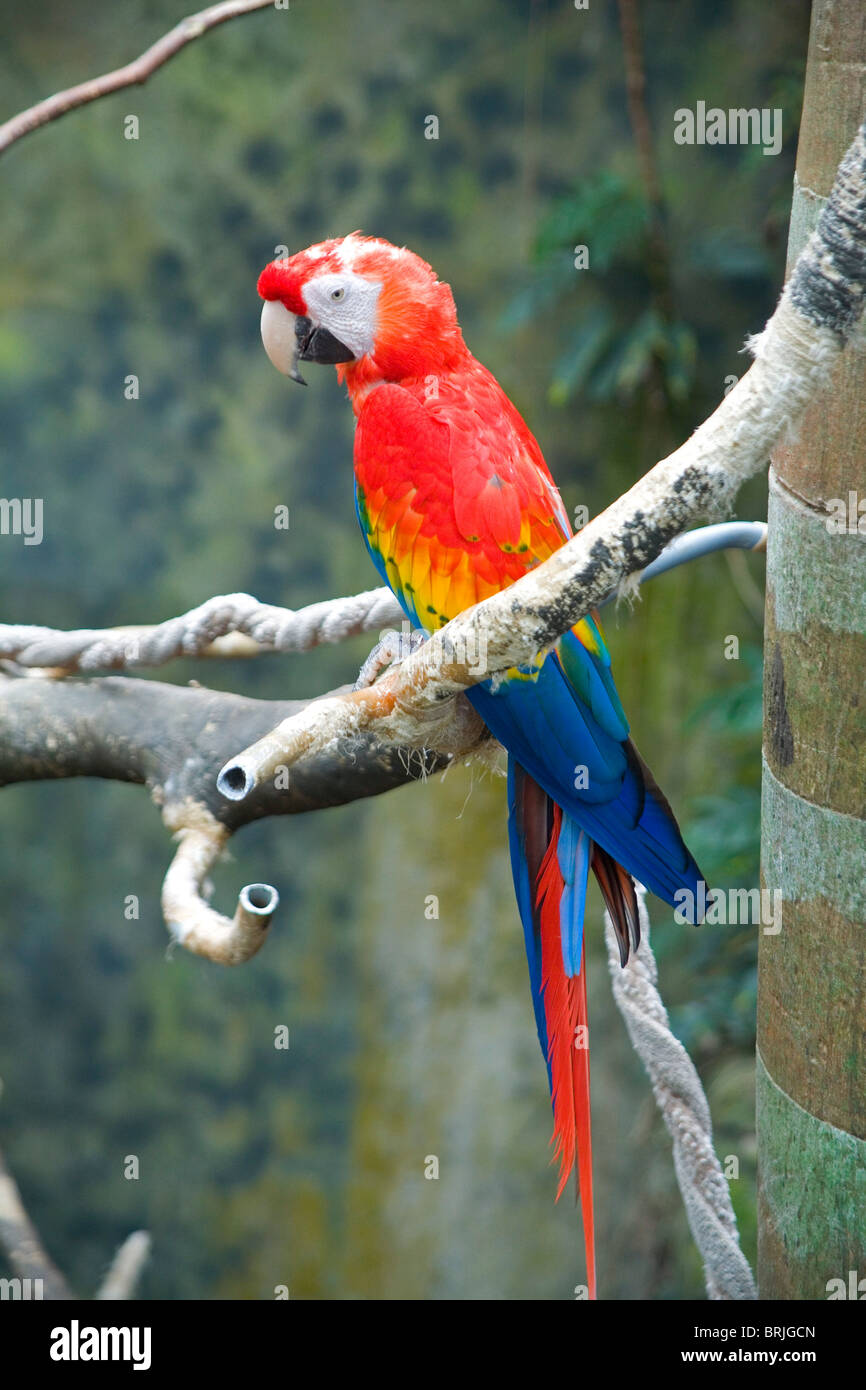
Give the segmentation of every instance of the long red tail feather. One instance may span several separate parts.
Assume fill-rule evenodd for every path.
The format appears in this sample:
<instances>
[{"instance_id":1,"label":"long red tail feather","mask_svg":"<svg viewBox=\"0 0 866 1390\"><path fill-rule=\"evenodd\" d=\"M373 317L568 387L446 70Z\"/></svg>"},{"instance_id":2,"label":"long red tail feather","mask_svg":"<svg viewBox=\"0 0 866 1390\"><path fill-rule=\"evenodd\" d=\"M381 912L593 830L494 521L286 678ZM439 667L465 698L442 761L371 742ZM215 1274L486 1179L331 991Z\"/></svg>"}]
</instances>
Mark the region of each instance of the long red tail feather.
<instances>
[{"instance_id":1,"label":"long red tail feather","mask_svg":"<svg viewBox=\"0 0 866 1390\"><path fill-rule=\"evenodd\" d=\"M537 900L541 938L542 984L552 1079L554 1118L554 1158L559 1160L560 1171L557 1200L565 1187L576 1160L583 1222L589 1298L596 1299L596 1282L592 1172L589 1058L585 952L582 946L579 975L567 978L562 959L560 905L564 884L556 853L563 813L556 806L551 837L538 876Z\"/></svg>"}]
</instances>

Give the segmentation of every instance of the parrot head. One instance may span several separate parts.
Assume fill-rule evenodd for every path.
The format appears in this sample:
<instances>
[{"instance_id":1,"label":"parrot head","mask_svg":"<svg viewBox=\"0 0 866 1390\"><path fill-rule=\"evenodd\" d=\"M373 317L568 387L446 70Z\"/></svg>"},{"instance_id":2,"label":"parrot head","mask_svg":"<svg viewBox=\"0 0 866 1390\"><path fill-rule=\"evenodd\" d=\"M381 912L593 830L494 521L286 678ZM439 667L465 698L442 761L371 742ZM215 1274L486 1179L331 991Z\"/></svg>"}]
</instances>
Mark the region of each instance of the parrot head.
<instances>
[{"instance_id":1,"label":"parrot head","mask_svg":"<svg viewBox=\"0 0 866 1390\"><path fill-rule=\"evenodd\" d=\"M379 380L397 381L449 369L465 352L450 286L439 281L431 267L414 253L383 240L355 234L332 239L267 265L258 280L258 291L264 302L261 323L262 340L269 358L281 373L306 385L297 367L300 361L335 365L351 391Z\"/></svg>"}]
</instances>

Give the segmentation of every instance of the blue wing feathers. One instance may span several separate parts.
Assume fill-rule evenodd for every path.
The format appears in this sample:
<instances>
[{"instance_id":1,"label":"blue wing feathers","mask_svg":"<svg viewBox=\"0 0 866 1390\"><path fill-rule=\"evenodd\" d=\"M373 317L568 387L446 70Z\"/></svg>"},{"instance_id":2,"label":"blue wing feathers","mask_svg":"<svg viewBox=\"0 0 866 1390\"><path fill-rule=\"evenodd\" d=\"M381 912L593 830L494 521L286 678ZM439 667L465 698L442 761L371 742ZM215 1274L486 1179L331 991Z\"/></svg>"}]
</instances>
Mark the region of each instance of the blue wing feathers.
<instances>
[{"instance_id":1,"label":"blue wing feathers","mask_svg":"<svg viewBox=\"0 0 866 1390\"><path fill-rule=\"evenodd\" d=\"M504 680L493 690L487 682L472 688L466 693L494 734L572 820L641 883L673 906L675 892L685 887L696 894L700 871L684 844L673 815L625 736L617 739L611 731L617 711L607 708L604 728L579 697L555 653L548 657L536 680ZM588 786L582 786L574 771L586 767Z\"/></svg>"}]
</instances>

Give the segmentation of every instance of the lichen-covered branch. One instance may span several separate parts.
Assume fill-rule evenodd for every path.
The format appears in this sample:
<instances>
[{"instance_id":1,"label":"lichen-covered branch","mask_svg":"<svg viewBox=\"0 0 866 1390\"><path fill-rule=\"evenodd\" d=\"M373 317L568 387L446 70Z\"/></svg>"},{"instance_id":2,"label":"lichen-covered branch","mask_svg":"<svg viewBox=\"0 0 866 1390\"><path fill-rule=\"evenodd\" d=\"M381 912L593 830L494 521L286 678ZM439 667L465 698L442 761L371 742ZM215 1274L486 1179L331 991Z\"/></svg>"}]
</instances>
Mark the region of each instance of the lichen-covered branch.
<instances>
[{"instance_id":1,"label":"lichen-covered branch","mask_svg":"<svg viewBox=\"0 0 866 1390\"><path fill-rule=\"evenodd\" d=\"M385 587L344 597L320 601L297 610L266 604L245 593L215 596L183 614L154 625L64 631L31 624L0 624L0 658L26 669L34 669L53 676L109 670L126 670L159 667L177 658L246 658L268 653L303 652L324 644L335 644L365 632L381 631L405 618L393 593ZM761 522L740 522L700 528L676 539L639 577L641 583L669 569L720 549L763 549L767 527Z\"/></svg>"}]
</instances>

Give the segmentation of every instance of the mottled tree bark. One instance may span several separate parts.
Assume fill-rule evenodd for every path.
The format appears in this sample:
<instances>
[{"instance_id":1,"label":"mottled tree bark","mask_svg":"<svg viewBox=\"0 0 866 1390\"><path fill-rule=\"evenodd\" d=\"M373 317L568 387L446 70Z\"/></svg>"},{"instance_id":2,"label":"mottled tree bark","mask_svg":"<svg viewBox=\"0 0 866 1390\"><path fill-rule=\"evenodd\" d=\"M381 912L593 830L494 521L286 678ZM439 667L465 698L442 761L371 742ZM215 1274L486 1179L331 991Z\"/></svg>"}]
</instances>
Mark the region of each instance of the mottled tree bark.
<instances>
[{"instance_id":1,"label":"mottled tree bark","mask_svg":"<svg viewBox=\"0 0 866 1390\"><path fill-rule=\"evenodd\" d=\"M851 1286L850 1271L866 1277L866 1033L863 965L866 942L866 789L866 533L837 530L835 499L856 501L866 500L866 354L856 350L844 355L792 441L774 452L770 483L766 626L762 868L765 886L782 892L782 926L779 935L762 934L759 955L758 1051L759 1287L763 1299L822 1298ZM866 110L866 13L860 0L815 0L789 241L789 270L818 221L840 160Z\"/></svg>"}]
</instances>

